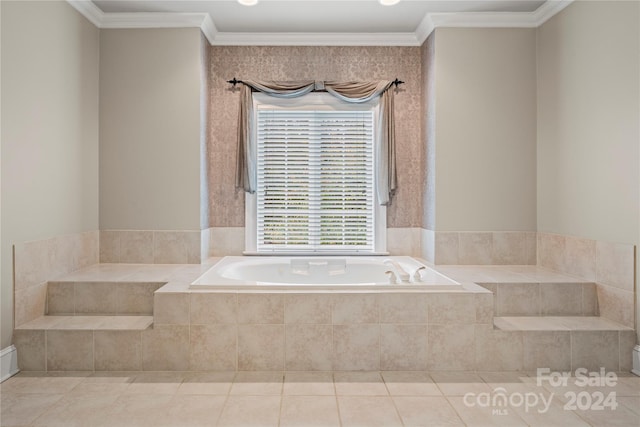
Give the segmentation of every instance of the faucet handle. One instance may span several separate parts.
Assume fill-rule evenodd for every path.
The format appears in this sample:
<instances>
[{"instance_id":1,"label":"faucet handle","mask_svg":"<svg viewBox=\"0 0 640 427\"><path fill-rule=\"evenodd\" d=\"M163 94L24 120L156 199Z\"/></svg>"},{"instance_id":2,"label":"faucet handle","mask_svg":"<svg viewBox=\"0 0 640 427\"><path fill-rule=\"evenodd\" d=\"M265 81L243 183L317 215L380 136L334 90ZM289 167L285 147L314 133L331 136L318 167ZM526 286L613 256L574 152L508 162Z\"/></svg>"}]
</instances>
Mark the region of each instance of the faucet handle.
<instances>
[{"instance_id":1,"label":"faucet handle","mask_svg":"<svg viewBox=\"0 0 640 427\"><path fill-rule=\"evenodd\" d=\"M427 269L426 268L425 266L424 266L420 266L422 267L417 268L413 274L412 278L414 282L421 282L422 280L420 272Z\"/></svg>"},{"instance_id":2,"label":"faucet handle","mask_svg":"<svg viewBox=\"0 0 640 427\"><path fill-rule=\"evenodd\" d=\"M387 270L386 272L385 270L385 275L387 275L389 279L389 284L396 284L398 283L397 278L397 276L395 272L391 270Z\"/></svg>"}]
</instances>

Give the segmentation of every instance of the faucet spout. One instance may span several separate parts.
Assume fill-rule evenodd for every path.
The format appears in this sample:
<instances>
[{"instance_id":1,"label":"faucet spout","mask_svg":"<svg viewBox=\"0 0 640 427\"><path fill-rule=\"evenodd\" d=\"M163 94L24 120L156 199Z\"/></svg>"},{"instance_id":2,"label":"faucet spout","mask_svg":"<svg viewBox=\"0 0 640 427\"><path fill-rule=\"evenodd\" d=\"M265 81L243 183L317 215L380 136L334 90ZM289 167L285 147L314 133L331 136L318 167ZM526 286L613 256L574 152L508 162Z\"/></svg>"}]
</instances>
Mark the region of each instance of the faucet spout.
<instances>
[{"instance_id":1,"label":"faucet spout","mask_svg":"<svg viewBox=\"0 0 640 427\"><path fill-rule=\"evenodd\" d=\"M390 266L395 270L397 277L399 277L402 283L403 282L408 282L410 281L410 277L409 273L404 270L400 265L400 264L393 260L389 259L388 259L383 262L383 263Z\"/></svg>"}]
</instances>

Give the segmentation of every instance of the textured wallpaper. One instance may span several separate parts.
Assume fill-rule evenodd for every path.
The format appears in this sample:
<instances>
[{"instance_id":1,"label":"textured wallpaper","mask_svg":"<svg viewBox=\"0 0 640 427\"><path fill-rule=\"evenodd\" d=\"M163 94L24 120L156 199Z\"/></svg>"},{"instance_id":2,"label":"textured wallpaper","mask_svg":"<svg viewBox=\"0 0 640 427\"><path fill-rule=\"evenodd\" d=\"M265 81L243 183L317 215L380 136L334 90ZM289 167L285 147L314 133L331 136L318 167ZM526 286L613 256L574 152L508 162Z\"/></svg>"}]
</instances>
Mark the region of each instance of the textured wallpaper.
<instances>
[{"instance_id":1,"label":"textured wallpaper","mask_svg":"<svg viewBox=\"0 0 640 427\"><path fill-rule=\"evenodd\" d=\"M208 149L209 227L244 227L244 194L235 188L236 136L238 113L239 91L225 81L233 78L287 81L302 80L335 80L342 81L398 78L406 82L396 91L395 104L397 158L399 188L393 203L388 209L388 227L420 227L423 221L422 202L424 175L424 140L421 136L421 49L417 47L313 47L211 46L210 50L209 87L210 92Z\"/></svg>"}]
</instances>

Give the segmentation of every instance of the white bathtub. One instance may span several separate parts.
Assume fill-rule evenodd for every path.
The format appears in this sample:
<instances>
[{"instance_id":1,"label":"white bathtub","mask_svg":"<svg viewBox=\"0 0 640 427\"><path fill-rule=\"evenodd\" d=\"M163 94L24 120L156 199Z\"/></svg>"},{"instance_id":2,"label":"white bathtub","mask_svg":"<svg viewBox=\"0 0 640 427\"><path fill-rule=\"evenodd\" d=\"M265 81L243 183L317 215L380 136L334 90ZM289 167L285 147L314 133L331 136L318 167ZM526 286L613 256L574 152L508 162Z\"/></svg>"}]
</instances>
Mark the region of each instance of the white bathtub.
<instances>
[{"instance_id":1,"label":"white bathtub","mask_svg":"<svg viewBox=\"0 0 640 427\"><path fill-rule=\"evenodd\" d=\"M239 257L231 256L224 258L191 284L190 289L247 290L292 290L323 291L327 290L388 291L408 290L419 291L431 290L452 291L461 291L462 287L459 283L448 278L411 257L312 257ZM388 271L397 271L389 261L397 263L410 277L410 282L402 282L398 276L397 283L391 283ZM416 280L416 272L420 267L420 280Z\"/></svg>"}]
</instances>

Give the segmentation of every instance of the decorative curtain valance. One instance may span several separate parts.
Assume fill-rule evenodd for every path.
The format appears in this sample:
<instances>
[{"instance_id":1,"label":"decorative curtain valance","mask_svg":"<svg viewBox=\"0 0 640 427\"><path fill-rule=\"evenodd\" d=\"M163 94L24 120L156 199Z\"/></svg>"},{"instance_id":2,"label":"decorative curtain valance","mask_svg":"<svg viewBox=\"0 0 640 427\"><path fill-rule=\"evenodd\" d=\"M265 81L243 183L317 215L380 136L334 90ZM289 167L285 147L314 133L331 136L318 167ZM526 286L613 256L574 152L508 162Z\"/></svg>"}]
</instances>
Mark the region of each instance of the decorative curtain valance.
<instances>
[{"instance_id":1,"label":"decorative curtain valance","mask_svg":"<svg viewBox=\"0 0 640 427\"><path fill-rule=\"evenodd\" d=\"M233 83L242 83L240 94L240 107L238 123L238 145L236 186L250 193L255 193L257 186L256 144L254 132L252 91L257 91L279 98L294 98L302 96L313 91L325 91L346 102L355 103L364 103L381 96L380 102L377 135L375 143L376 181L377 193L380 204L389 205L397 187L394 116L393 90L388 90L396 81L335 82L331 81L279 82L248 80L240 82L234 79Z\"/></svg>"}]
</instances>

